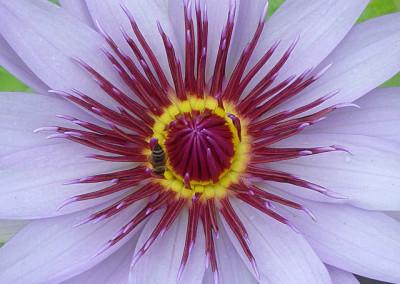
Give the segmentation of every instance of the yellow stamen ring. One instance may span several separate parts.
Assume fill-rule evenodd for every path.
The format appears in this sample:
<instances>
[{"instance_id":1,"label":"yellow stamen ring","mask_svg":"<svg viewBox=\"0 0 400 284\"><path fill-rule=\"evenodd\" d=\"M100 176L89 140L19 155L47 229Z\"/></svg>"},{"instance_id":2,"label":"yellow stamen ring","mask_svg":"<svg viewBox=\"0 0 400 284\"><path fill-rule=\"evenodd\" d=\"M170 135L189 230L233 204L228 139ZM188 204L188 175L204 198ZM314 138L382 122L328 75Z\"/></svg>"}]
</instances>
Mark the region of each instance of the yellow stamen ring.
<instances>
[{"instance_id":1,"label":"yellow stamen ring","mask_svg":"<svg viewBox=\"0 0 400 284\"><path fill-rule=\"evenodd\" d=\"M215 98L209 97L204 99L193 96L189 96L186 101L176 101L167 108L163 109L162 115L154 118L156 122L153 127L153 137L148 138L157 138L159 144L165 151L167 157L164 178L157 181L167 190L171 190L177 192L177 198L182 197L190 200L196 193L201 193L201 200L213 198L222 198L228 195L227 189L231 184L239 182L239 177L245 176L245 171L250 158L250 147L251 139L247 132L247 121L240 118L232 104L227 102L223 102L223 108L218 106L218 102ZM184 177L176 173L170 164L168 158L168 153L165 148L164 143L167 138L169 124L176 119L176 116L180 114L191 114L193 110L202 113L207 109L216 115L224 119L233 135L232 141L234 146L235 153L230 162L231 166L220 174L216 183L211 180L207 181L202 181L190 180L190 185L191 189L185 187L184 181ZM238 134L233 122L228 116L229 112L241 120L241 140L239 140ZM144 155L151 155L151 150L145 148ZM147 167L151 168L150 163Z\"/></svg>"}]
</instances>

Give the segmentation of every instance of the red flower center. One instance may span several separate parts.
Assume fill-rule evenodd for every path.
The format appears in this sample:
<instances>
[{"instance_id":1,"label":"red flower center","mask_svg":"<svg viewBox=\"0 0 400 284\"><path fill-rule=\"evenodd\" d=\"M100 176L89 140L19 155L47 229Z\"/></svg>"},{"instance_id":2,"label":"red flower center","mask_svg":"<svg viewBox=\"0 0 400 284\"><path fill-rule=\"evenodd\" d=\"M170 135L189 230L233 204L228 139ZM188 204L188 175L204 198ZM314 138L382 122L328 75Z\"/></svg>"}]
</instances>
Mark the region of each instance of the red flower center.
<instances>
[{"instance_id":1,"label":"red flower center","mask_svg":"<svg viewBox=\"0 0 400 284\"><path fill-rule=\"evenodd\" d=\"M174 169L175 173L183 177L188 175L192 181L210 181L217 182L219 176L231 167L231 160L235 154L233 140L233 134L225 119L213 113L208 108L202 113L195 111L177 115L175 120L170 123L166 141L165 144L170 166Z\"/></svg>"}]
</instances>

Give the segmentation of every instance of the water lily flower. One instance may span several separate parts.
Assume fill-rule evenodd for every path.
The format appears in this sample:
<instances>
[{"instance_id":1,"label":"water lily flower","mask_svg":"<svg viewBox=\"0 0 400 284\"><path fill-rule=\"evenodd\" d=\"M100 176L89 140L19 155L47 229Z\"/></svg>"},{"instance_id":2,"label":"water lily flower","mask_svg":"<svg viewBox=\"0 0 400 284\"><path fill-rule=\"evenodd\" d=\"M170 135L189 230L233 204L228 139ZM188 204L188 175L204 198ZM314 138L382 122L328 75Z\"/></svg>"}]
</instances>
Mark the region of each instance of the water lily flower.
<instances>
[{"instance_id":1,"label":"water lily flower","mask_svg":"<svg viewBox=\"0 0 400 284\"><path fill-rule=\"evenodd\" d=\"M0 250L0 283L358 283L353 274L393 282L400 281L400 198L400 88L375 88L400 71L400 13L387 15L353 26L369 1L326 0L314 1L288 0L265 22L268 3L264 0L169 0L82 1L60 0L61 7L43 0L0 1L0 63L37 93L1 93L0 212L2 235L23 226Z\"/></svg>"}]
</instances>

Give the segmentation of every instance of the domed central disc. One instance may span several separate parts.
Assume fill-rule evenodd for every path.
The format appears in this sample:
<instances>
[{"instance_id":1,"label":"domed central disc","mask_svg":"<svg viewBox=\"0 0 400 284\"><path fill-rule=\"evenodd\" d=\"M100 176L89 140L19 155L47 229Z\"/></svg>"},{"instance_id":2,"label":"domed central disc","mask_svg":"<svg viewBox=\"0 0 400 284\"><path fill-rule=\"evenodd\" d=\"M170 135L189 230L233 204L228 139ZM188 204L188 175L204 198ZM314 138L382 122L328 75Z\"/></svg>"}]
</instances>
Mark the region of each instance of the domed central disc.
<instances>
[{"instance_id":1,"label":"domed central disc","mask_svg":"<svg viewBox=\"0 0 400 284\"><path fill-rule=\"evenodd\" d=\"M183 177L189 175L191 181L208 182L206 181L218 182L219 176L231 167L231 161L235 154L233 139L233 134L225 118L219 116L206 109L202 113L194 110L190 113L178 114L175 118L169 125L169 127L165 142L165 146L169 160L169 164L175 173Z\"/></svg>"}]
</instances>

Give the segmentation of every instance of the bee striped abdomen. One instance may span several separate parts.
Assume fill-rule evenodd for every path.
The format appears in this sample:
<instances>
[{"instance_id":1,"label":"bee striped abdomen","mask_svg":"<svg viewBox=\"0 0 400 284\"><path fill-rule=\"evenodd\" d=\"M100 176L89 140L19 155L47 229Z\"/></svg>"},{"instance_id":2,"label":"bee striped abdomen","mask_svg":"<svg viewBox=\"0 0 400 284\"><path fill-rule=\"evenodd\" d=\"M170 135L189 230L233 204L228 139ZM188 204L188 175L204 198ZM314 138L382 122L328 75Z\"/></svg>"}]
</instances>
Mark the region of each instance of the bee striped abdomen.
<instances>
[{"instance_id":1,"label":"bee striped abdomen","mask_svg":"<svg viewBox=\"0 0 400 284\"><path fill-rule=\"evenodd\" d=\"M151 164L153 168L153 172L158 175L164 175L165 171L165 153L161 146L158 144L156 144L153 149L152 152L152 153L149 157L149 161Z\"/></svg>"}]
</instances>

